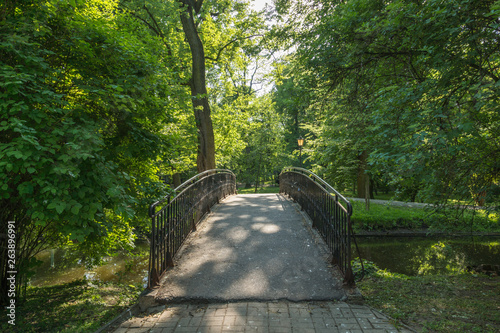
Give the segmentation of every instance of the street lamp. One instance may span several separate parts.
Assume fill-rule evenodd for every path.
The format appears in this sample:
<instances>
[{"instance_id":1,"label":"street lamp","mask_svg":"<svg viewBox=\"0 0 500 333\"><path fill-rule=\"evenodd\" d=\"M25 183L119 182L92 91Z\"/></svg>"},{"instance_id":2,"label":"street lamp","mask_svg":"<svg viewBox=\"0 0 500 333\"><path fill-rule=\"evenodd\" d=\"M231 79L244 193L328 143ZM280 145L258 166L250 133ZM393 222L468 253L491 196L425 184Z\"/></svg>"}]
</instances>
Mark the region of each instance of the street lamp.
<instances>
[{"instance_id":1,"label":"street lamp","mask_svg":"<svg viewBox=\"0 0 500 333\"><path fill-rule=\"evenodd\" d=\"M300 165L302 168L302 160L301 155L302 147L304 143L304 139L300 136L297 140L298 141L299 151L299 155Z\"/></svg>"}]
</instances>

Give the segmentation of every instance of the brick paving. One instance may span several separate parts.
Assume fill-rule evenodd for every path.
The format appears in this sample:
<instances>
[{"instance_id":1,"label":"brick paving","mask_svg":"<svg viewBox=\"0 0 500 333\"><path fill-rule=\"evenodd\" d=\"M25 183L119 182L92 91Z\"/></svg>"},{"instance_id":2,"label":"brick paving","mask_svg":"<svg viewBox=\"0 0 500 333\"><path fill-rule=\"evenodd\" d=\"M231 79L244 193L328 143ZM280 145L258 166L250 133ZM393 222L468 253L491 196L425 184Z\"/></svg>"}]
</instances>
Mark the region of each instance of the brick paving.
<instances>
[{"instance_id":1,"label":"brick paving","mask_svg":"<svg viewBox=\"0 0 500 333\"><path fill-rule=\"evenodd\" d=\"M366 306L349 304L344 302L302 302L275 301L271 302L240 302L201 304L172 304L158 308L159 312L151 314L143 314L123 322L118 328L114 329L113 333L187 333L230 332L279 333L298 332L303 333L368 332L372 333L393 332L413 332L406 328L399 327L399 330L393 325L388 317Z\"/></svg>"}]
</instances>

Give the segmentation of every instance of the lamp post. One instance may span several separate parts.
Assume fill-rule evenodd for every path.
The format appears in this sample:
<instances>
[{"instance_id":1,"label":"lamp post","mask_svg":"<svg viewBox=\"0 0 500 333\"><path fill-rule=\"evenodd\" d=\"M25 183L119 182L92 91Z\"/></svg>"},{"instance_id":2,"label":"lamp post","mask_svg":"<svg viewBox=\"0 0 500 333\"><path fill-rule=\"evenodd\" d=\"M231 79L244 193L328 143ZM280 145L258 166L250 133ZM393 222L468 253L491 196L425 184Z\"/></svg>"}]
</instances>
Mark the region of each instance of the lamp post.
<instances>
[{"instance_id":1,"label":"lamp post","mask_svg":"<svg viewBox=\"0 0 500 333\"><path fill-rule=\"evenodd\" d=\"M304 143L304 139L300 136L297 140L298 141L299 151L299 155L300 165L302 168L302 160L301 155L302 147Z\"/></svg>"}]
</instances>

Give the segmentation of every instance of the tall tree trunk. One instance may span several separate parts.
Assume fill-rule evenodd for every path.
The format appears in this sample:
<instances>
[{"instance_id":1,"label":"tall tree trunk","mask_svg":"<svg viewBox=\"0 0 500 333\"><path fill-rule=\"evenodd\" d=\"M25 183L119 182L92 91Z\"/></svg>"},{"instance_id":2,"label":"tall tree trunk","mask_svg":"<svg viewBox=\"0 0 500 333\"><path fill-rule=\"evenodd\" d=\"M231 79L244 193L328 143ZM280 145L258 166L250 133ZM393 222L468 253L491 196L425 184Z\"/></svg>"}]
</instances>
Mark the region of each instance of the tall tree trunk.
<instances>
[{"instance_id":1,"label":"tall tree trunk","mask_svg":"<svg viewBox=\"0 0 500 333\"><path fill-rule=\"evenodd\" d=\"M368 153L365 149L358 157L359 161L358 165L357 184L357 197L360 198L365 198L366 194L366 178L369 176L365 173L367 164Z\"/></svg>"},{"instance_id":2,"label":"tall tree trunk","mask_svg":"<svg viewBox=\"0 0 500 333\"><path fill-rule=\"evenodd\" d=\"M368 212L370 208L370 182L369 175L365 174L365 208Z\"/></svg>"},{"instance_id":3,"label":"tall tree trunk","mask_svg":"<svg viewBox=\"0 0 500 333\"><path fill-rule=\"evenodd\" d=\"M179 187L182 183L181 181L181 177L180 173L176 172L175 172L172 177L173 179L173 184L174 188L175 188Z\"/></svg>"},{"instance_id":4,"label":"tall tree trunk","mask_svg":"<svg viewBox=\"0 0 500 333\"><path fill-rule=\"evenodd\" d=\"M259 185L260 173L261 168L262 154L259 154L259 161L257 169L255 185L255 193L257 193Z\"/></svg>"},{"instance_id":5,"label":"tall tree trunk","mask_svg":"<svg viewBox=\"0 0 500 333\"><path fill-rule=\"evenodd\" d=\"M215 143L211 116L211 112L208 100L206 84L205 59L203 44L198 34L194 18L194 12L198 13L202 7L203 0L193 1L195 0L180 0L184 5L184 11L181 11L180 16L183 28L184 34L190 46L192 57L192 76L189 83L190 83L194 114L198 131L198 136L199 144L198 148L197 167L199 172L215 168Z\"/></svg>"}]
</instances>

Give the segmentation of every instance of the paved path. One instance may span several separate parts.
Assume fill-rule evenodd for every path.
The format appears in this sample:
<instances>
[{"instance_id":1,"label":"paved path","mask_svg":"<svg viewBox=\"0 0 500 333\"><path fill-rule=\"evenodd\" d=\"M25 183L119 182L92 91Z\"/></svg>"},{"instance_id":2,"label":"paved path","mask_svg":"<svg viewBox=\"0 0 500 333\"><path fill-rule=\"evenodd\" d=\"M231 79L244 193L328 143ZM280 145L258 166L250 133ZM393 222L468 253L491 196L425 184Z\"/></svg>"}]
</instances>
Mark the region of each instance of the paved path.
<instances>
[{"instance_id":1,"label":"paved path","mask_svg":"<svg viewBox=\"0 0 500 333\"><path fill-rule=\"evenodd\" d=\"M244 302L209 304L171 304L164 310L155 314L138 316L123 323L114 333L176 333L180 332L201 333L215 332L220 333L230 332L275 333L312 333L365 332L370 333L399 332L390 322L389 319L380 313L365 306L352 305L342 302L305 302L297 303L281 301L279 302ZM401 327L400 332L412 332Z\"/></svg>"},{"instance_id":2,"label":"paved path","mask_svg":"<svg viewBox=\"0 0 500 333\"><path fill-rule=\"evenodd\" d=\"M278 194L262 194L257 195L240 195L229 197L220 205L214 207L213 212L199 225L198 230L191 235L175 260L177 265L167 273L156 293L155 299L163 305L149 311L159 311L154 314L143 314L132 318L121 324L114 333L169 332L339 332L398 332L386 317L368 307L344 303L349 291L343 289L339 272L329 264L326 246L310 226L309 222L293 203Z\"/></svg>"},{"instance_id":3,"label":"paved path","mask_svg":"<svg viewBox=\"0 0 500 333\"><path fill-rule=\"evenodd\" d=\"M167 273L155 298L160 302L174 302L190 300L216 301L265 300L289 300L293 301L316 300L342 300L347 298L342 286L342 279L328 262L328 252L319 246L306 227L304 217L293 204L282 196L277 194L267 194L255 195L249 194L229 197L210 214L200 225L197 232L192 235L176 260L177 265Z\"/></svg>"}]
</instances>

